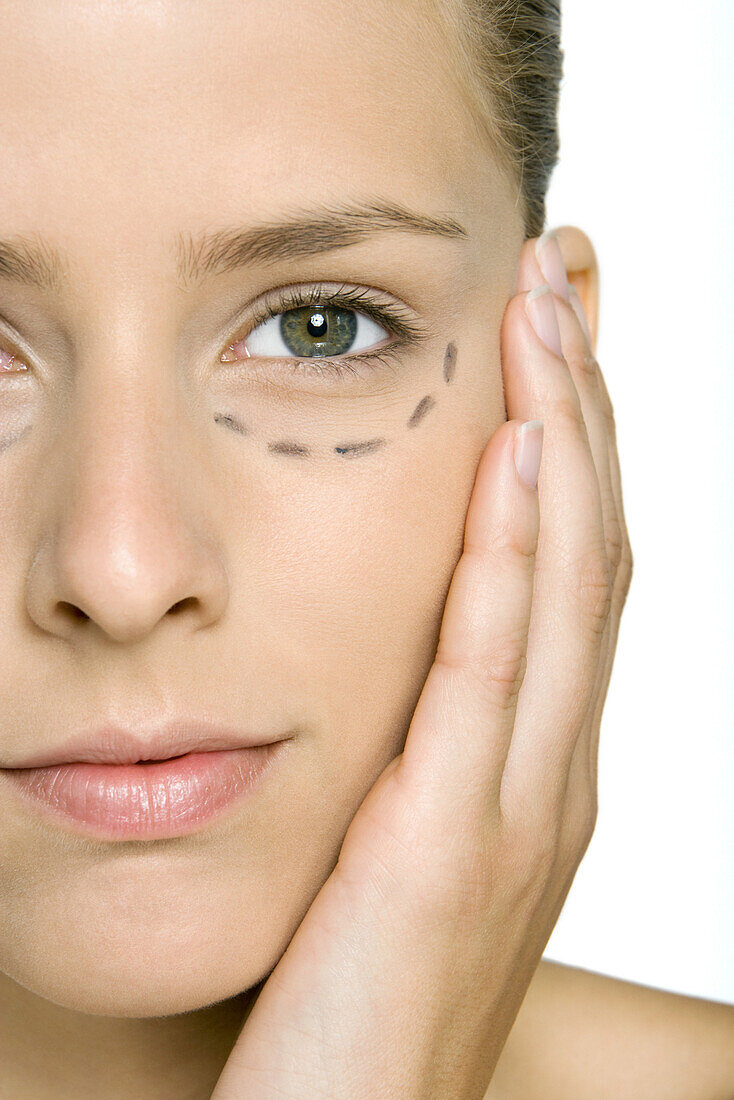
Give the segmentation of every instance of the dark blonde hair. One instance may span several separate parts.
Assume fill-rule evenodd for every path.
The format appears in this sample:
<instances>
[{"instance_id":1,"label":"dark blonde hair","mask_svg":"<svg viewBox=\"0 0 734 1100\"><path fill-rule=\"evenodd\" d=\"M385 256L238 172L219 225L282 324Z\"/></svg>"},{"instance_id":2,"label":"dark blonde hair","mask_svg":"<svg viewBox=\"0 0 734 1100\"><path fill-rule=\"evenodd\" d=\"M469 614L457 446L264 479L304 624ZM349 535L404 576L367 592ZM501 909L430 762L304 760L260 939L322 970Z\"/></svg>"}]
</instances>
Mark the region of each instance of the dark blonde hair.
<instances>
[{"instance_id":1,"label":"dark blonde hair","mask_svg":"<svg viewBox=\"0 0 734 1100\"><path fill-rule=\"evenodd\" d=\"M561 18L560 0L438 0L438 7L451 26L465 92L475 120L498 161L516 183L526 239L541 234L545 226L547 190L553 170L558 161L559 145L557 113L563 69L563 53L560 43Z\"/></svg>"}]
</instances>

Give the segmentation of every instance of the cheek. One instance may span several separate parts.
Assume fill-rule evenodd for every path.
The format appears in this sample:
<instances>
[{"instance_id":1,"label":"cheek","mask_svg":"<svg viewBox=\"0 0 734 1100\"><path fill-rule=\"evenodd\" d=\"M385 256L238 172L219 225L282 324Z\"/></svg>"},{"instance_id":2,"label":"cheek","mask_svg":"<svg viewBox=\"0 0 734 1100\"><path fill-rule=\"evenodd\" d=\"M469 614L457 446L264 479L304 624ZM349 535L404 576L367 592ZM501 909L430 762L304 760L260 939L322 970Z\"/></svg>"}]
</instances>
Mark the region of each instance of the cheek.
<instances>
[{"instance_id":1,"label":"cheek","mask_svg":"<svg viewBox=\"0 0 734 1100\"><path fill-rule=\"evenodd\" d=\"M348 459L332 459L327 466L284 456L269 466L257 522L258 549L248 549L241 568L251 570L253 559L267 563L260 574L261 624L274 626L271 654L280 690L289 690L282 677L292 684L292 695L304 709L304 721L313 720L342 768L341 776L369 774L401 750L410 720L435 652L446 593L462 548L465 516L479 459L491 432L504 418L498 370L484 372L480 394L467 365L462 387L461 365L455 345L449 345L439 376L430 393L407 402L401 432L393 431L386 447Z\"/></svg>"}]
</instances>

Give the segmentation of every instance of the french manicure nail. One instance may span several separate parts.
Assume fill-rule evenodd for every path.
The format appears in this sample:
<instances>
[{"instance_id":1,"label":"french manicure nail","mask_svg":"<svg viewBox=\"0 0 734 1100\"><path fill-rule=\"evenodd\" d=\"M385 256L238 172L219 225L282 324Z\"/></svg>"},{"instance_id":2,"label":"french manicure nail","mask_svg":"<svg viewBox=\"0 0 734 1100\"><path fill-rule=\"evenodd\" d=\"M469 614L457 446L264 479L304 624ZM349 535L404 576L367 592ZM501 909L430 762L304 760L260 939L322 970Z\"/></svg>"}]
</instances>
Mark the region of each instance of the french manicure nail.
<instances>
[{"instance_id":1,"label":"french manicure nail","mask_svg":"<svg viewBox=\"0 0 734 1100\"><path fill-rule=\"evenodd\" d=\"M547 282L559 296L569 300L568 285L568 276L559 242L554 230L548 230L537 239L535 245L536 257L544 277Z\"/></svg>"},{"instance_id":2,"label":"french manicure nail","mask_svg":"<svg viewBox=\"0 0 734 1100\"><path fill-rule=\"evenodd\" d=\"M514 460L519 477L531 488L536 489L538 479L542 452L544 423L540 420L526 421L518 427L515 440Z\"/></svg>"},{"instance_id":3,"label":"french manicure nail","mask_svg":"<svg viewBox=\"0 0 734 1100\"><path fill-rule=\"evenodd\" d=\"M525 301L526 312L533 327L539 337L549 349L557 355L562 357L562 346L558 321L556 312L553 292L548 284L543 284L527 293Z\"/></svg>"}]
</instances>

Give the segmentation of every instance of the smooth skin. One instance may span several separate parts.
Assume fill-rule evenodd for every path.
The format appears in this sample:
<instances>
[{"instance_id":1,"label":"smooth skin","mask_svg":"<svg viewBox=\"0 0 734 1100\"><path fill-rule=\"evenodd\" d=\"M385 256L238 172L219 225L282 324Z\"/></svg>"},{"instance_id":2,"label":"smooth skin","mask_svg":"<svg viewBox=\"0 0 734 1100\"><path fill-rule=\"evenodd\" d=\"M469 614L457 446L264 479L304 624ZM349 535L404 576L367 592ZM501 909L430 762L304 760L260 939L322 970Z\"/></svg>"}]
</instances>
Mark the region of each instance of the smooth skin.
<instances>
[{"instance_id":1,"label":"smooth skin","mask_svg":"<svg viewBox=\"0 0 734 1100\"><path fill-rule=\"evenodd\" d=\"M522 292L552 279L535 265L534 242L524 242L514 190L471 125L446 31L418 0L135 2L131 0L0 1L0 236L64 251L58 280L43 289L0 277L0 347L16 365L0 377L0 621L3 625L0 767L86 727L192 713L269 734L298 728L277 771L243 804L194 835L155 843L96 843L33 815L0 775L0 1090L1 1100L197 1100L252 1090L246 1067L288 1092L296 1056L315 1087L339 1095L344 1051L357 1055L353 1086L365 1089L365 1058L385 1041L366 1085L420 1089L431 1076L457 1095L477 1095L493 1067L494 1095L558 1097L722 1097L733 1072L734 1011L538 961L593 827L598 728L630 566L613 429L600 372L584 347L574 310L557 294L563 358L545 350L524 317ZM224 369L219 354L248 328L254 302L281 287L319 282L361 287L406 311L428 336L357 378L306 379L280 358ZM374 233L330 253L249 265L193 283L182 280L172 246L183 234L280 220L296 210L369 196L463 224L465 240L394 230ZM569 225L558 230L566 266L596 333L598 268L588 236ZM546 422L538 492L517 485L507 451L514 426L533 417ZM382 435L391 441L382 451L345 459L333 447ZM269 452L263 441L289 438L313 448L308 459ZM230 431L221 414L252 422L258 440ZM451 385L440 375L448 342L458 347ZM437 401L414 429L406 424L427 393ZM339 1026L322 1045L314 1031L338 1012Z\"/></svg>"},{"instance_id":2,"label":"smooth skin","mask_svg":"<svg viewBox=\"0 0 734 1100\"><path fill-rule=\"evenodd\" d=\"M543 345L527 317L527 295L518 293L508 305L503 322L502 364L510 420L495 431L481 458L467 515L463 551L449 588L436 655L411 723L404 751L385 770L350 825L335 869L258 998L214 1094L215 1100L271 1096L477 1097L487 1089L511 1026L592 833L596 816L596 752L601 712L632 565L620 500L612 485L609 399L578 319L568 301L557 300L564 356ZM524 484L515 471L513 449L519 422L541 418L548 430L538 491ZM585 365L588 421L583 414L568 362Z\"/></svg>"}]
</instances>

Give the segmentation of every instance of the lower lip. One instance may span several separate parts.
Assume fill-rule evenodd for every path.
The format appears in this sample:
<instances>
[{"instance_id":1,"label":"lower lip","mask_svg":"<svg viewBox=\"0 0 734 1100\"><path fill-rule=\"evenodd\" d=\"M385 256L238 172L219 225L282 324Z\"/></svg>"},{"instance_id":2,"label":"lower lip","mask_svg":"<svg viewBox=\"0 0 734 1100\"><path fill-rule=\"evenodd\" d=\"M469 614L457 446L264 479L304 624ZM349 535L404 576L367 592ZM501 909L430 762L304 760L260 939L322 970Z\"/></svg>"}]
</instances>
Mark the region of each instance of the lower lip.
<instances>
[{"instance_id":1,"label":"lower lip","mask_svg":"<svg viewBox=\"0 0 734 1100\"><path fill-rule=\"evenodd\" d=\"M189 834L243 799L270 770L284 741L267 745L224 751L196 752L168 760L133 764L106 764L79 762L41 767L1 770L22 794L58 821L65 821L78 832L103 839L157 839Z\"/></svg>"}]
</instances>

